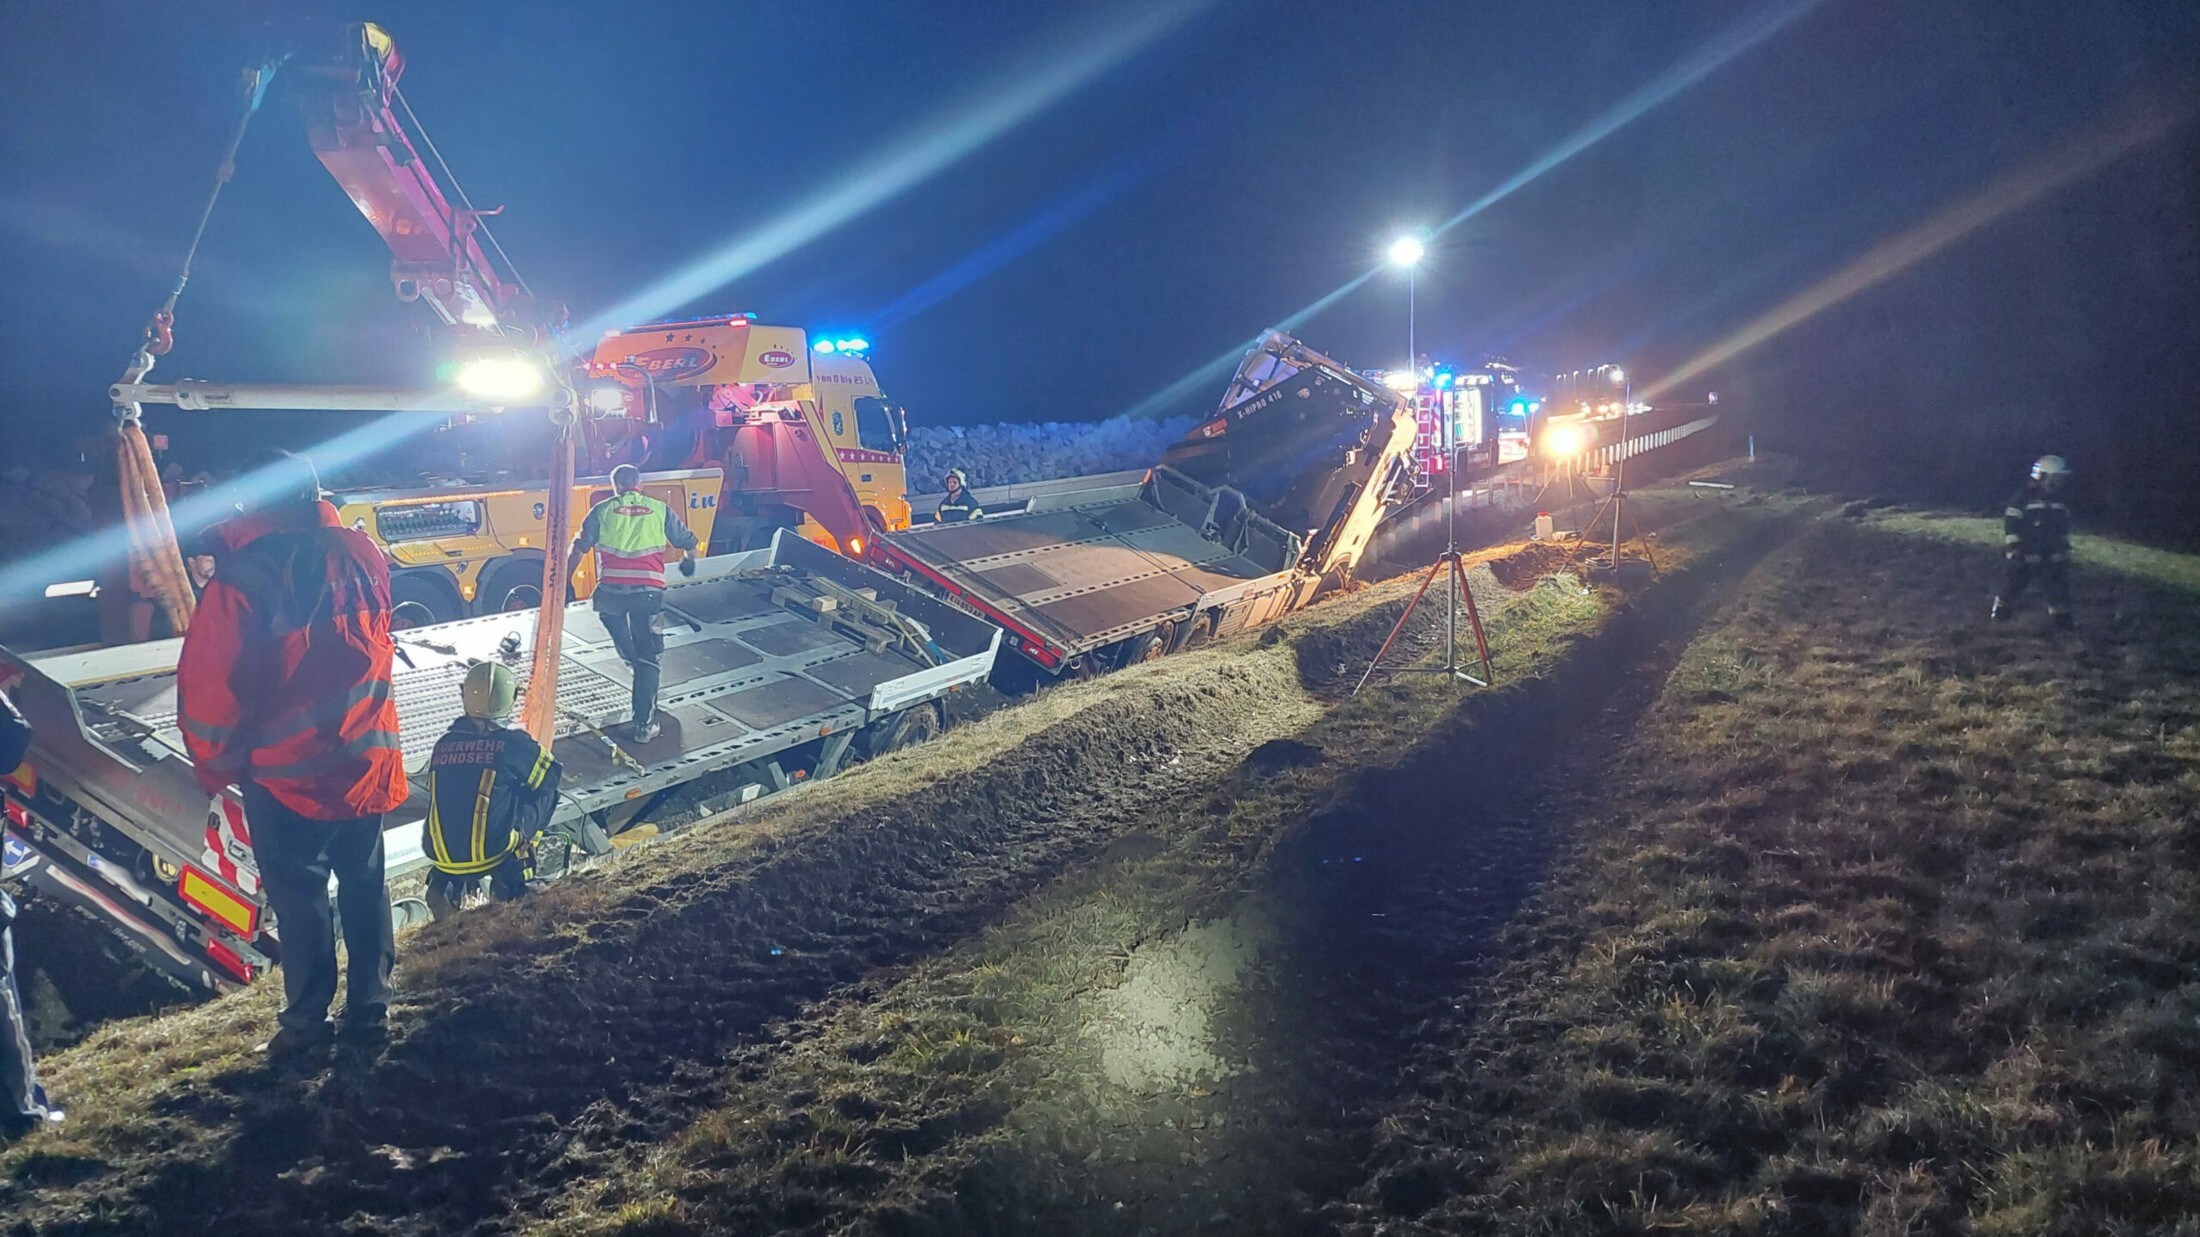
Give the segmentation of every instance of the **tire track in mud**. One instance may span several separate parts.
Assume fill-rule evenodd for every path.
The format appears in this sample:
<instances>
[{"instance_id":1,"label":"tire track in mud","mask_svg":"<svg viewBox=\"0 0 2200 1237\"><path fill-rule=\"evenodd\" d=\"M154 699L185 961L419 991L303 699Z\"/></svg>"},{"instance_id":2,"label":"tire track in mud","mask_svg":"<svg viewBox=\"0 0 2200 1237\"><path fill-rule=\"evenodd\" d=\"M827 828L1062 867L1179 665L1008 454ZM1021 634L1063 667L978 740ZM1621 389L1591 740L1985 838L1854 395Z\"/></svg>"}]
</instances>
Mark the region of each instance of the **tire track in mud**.
<instances>
[{"instance_id":1,"label":"tire track in mud","mask_svg":"<svg viewBox=\"0 0 2200 1237\"><path fill-rule=\"evenodd\" d=\"M1287 658L1215 657L1154 666L1155 674L1098 684L1084 703L958 776L935 777L898 796L860 794L865 775L893 778L885 763L848 775L854 809L841 816L829 794L792 795L753 819L809 818L799 826L716 857L708 837L668 840L704 846L676 872L590 906L605 882L574 881L459 927L490 930L479 953L452 948L468 938L443 934L429 951L426 982L399 988L400 1037L376 1061L341 1058L327 1075L302 1078L259 1068L228 1073L165 1098L160 1111L208 1131L206 1146L178 1148L144 1166L74 1165L84 1185L42 1198L32 1187L13 1196L11 1232L436 1233L506 1230L509 1213L533 1209L580 1171L564 1154L578 1136L601 1146L653 1141L708 1103L714 1070L731 1049L782 1033L781 1022L840 988L890 982L892 970L979 929L1029 890L1135 828L1148 807L1212 780L1258 743L1305 723L1315 706L1278 698L1293 682ZM562 911L576 904L590 921L577 937L557 932Z\"/></svg>"}]
</instances>

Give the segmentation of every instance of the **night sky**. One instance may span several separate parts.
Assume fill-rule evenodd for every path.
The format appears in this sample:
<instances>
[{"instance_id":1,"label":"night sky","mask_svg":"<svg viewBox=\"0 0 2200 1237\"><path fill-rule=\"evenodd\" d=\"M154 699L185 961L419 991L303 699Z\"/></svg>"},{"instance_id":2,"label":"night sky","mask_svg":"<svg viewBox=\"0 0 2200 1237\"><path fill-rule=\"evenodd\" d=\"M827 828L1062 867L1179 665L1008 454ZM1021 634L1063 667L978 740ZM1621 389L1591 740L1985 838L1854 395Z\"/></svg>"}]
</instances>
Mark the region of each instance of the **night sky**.
<instances>
[{"instance_id":1,"label":"night sky","mask_svg":"<svg viewBox=\"0 0 2200 1237\"><path fill-rule=\"evenodd\" d=\"M2056 448L2074 457L2095 508L2162 536L2191 535L2200 458L2200 126L2194 123L2200 3L1912 0L1364 3L596 3L162 4L14 2L1 46L0 373L7 442L57 444L104 418L104 393L171 280L236 108L235 74L264 47L332 38L348 18L384 22L408 57L404 91L478 205L507 204L496 232L531 284L588 323L731 245L762 251L726 284L649 316L728 311L870 337L881 379L921 423L1097 418L1128 410L1183 411L1149 397L1371 268L1399 229L1439 225L1589 130L1610 132L1437 237L1419 283L1419 341L1439 358L1501 353L1543 371L1618 359L1646 378L1682 371L1764 314L1971 195L1975 209L1902 267L1842 285L1850 295L1671 387L1675 399L1714 388L1757 409L1771 441L1864 463L1964 500L2007 489L2030 455ZM247 142L179 312L178 345L156 376L411 382L434 368L430 312L391 297L383 246L317 163L279 84ZM1404 280L1384 271L1300 326L1302 337L1358 366L1391 365L1404 354ZM338 428L328 417L183 426L167 415L187 453L220 453L272 433L302 446ZM1720 64L1705 57L1750 28L1772 31Z\"/></svg>"}]
</instances>

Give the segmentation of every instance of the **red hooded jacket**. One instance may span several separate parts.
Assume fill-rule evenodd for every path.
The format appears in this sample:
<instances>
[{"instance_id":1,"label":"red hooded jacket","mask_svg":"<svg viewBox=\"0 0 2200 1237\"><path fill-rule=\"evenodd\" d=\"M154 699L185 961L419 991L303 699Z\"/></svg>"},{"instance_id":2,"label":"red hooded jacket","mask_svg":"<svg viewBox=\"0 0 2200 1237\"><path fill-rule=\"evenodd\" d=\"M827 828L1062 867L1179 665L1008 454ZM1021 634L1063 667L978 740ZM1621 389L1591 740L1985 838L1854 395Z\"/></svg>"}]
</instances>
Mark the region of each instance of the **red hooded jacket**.
<instances>
[{"instance_id":1,"label":"red hooded jacket","mask_svg":"<svg viewBox=\"0 0 2200 1237\"><path fill-rule=\"evenodd\" d=\"M201 787L216 795L231 783L257 782L291 810L311 819L339 820L378 815L402 804L409 794L392 691L389 572L377 546L364 534L341 527L334 507L322 502L240 517L217 528L217 566L184 641L178 668L179 723Z\"/></svg>"}]
</instances>

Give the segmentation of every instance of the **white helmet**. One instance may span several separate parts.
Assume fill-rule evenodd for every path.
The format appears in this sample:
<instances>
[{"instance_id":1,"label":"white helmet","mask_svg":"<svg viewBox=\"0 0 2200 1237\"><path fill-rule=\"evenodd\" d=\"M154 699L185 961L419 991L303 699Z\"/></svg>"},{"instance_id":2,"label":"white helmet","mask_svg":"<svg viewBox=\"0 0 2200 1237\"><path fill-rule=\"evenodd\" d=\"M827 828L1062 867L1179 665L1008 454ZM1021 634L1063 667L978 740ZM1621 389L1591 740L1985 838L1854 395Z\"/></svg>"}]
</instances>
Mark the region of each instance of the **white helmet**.
<instances>
[{"instance_id":1,"label":"white helmet","mask_svg":"<svg viewBox=\"0 0 2200 1237\"><path fill-rule=\"evenodd\" d=\"M2071 471L2063 457L2052 453L2041 457L2033 464L2030 473L2031 479L2048 485L2058 485L2066 481Z\"/></svg>"}]
</instances>

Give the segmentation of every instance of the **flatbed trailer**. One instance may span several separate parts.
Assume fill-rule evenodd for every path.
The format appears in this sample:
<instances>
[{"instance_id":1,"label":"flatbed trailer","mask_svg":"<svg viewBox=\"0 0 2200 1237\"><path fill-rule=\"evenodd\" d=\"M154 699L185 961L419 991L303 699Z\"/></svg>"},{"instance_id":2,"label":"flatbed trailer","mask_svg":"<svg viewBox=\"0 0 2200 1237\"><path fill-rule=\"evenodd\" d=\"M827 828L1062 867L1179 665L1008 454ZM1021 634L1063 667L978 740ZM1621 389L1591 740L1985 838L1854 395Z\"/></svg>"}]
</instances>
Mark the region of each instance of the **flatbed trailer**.
<instances>
[{"instance_id":1,"label":"flatbed trailer","mask_svg":"<svg viewBox=\"0 0 2200 1237\"><path fill-rule=\"evenodd\" d=\"M552 747L566 769L553 828L600 838L622 814L637 820L668 792L707 789L717 803L747 802L931 735L942 721L936 700L988 677L1001 637L992 625L788 533L765 549L701 560L696 575L667 588L659 736L646 744L616 744L604 728L626 718L631 678L587 602L567 608L559 682L561 730ZM250 824L234 789L211 800L197 785L176 724L175 669L180 640L47 656L19 656L0 648L0 680L35 727L34 747L23 772L5 782L6 878L84 910L115 929L147 964L187 988L214 992L251 981L280 956L279 928L266 911L250 847ZM426 761L435 741L459 714L459 685L473 662L504 659L527 681L536 612L489 615L400 632L393 683L414 798L385 819L385 850L393 891L427 868L421 844ZM426 908L403 897L393 911L403 922Z\"/></svg>"},{"instance_id":2,"label":"flatbed trailer","mask_svg":"<svg viewBox=\"0 0 2200 1237\"><path fill-rule=\"evenodd\" d=\"M1049 675L1112 669L1270 622L1346 579L1389 509L1404 496L1416 424L1405 398L1278 333L1249 352L1215 417L1191 431L1148 471L1048 483L1018 496L1022 509L956 523L920 525L876 538L873 562L1005 629L1009 647Z\"/></svg>"},{"instance_id":3,"label":"flatbed trailer","mask_svg":"<svg viewBox=\"0 0 2200 1237\"><path fill-rule=\"evenodd\" d=\"M1301 538L1247 511L1242 538L1228 543L1201 533L1219 496L1168 469L1156 468L1136 482L1089 488L1052 499L1034 498L1026 511L968 522L922 526L880 540L881 558L914 579L1004 628L1011 648L1050 672L1099 665L1103 651L1115 650L1119 661L1136 661L1267 621L1295 607L1294 595L1308 586L1292 572L1304 549Z\"/></svg>"}]
</instances>

